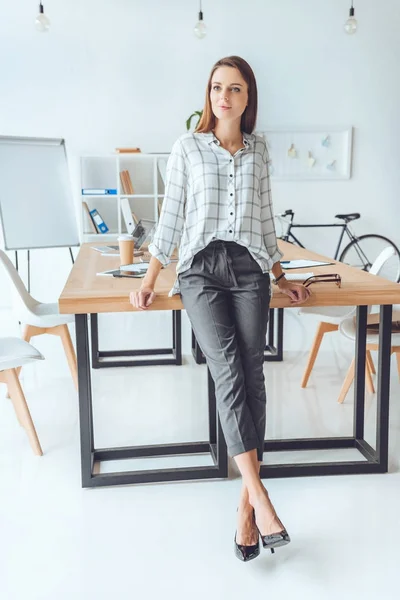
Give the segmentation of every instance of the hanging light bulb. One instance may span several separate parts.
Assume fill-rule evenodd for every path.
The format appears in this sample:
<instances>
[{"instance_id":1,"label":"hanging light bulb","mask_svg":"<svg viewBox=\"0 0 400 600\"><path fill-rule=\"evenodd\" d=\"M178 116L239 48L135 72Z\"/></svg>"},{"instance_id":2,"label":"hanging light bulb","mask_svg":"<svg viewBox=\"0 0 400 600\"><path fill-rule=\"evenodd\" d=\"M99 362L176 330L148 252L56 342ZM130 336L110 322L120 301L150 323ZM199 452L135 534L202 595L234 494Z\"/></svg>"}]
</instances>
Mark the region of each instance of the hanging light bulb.
<instances>
[{"instance_id":1,"label":"hanging light bulb","mask_svg":"<svg viewBox=\"0 0 400 600\"><path fill-rule=\"evenodd\" d=\"M194 29L194 32L196 36L200 39L204 38L206 34L206 26L204 23L203 19L202 4L201 0L200 0L200 4L199 19Z\"/></svg>"},{"instance_id":2,"label":"hanging light bulb","mask_svg":"<svg viewBox=\"0 0 400 600\"><path fill-rule=\"evenodd\" d=\"M345 32L348 34L353 34L356 32L358 24L357 20L355 18L355 11L353 5L353 0L352 3L349 14L349 17L344 26Z\"/></svg>"},{"instance_id":3,"label":"hanging light bulb","mask_svg":"<svg viewBox=\"0 0 400 600\"><path fill-rule=\"evenodd\" d=\"M49 30L50 26L50 21L46 15L44 13L44 8L42 2L40 2L39 9L39 13L35 21L35 27L37 31L42 32L46 32Z\"/></svg>"}]
</instances>

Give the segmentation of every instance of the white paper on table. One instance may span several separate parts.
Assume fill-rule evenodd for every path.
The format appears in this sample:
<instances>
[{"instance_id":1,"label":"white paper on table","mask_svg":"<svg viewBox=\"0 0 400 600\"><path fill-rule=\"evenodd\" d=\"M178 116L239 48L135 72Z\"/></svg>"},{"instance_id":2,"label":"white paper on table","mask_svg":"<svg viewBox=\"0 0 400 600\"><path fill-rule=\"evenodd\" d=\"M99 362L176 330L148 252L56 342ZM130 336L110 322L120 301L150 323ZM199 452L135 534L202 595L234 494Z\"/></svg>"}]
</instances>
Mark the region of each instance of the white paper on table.
<instances>
[{"instance_id":1,"label":"white paper on table","mask_svg":"<svg viewBox=\"0 0 400 600\"><path fill-rule=\"evenodd\" d=\"M334 263L309 260L301 259L293 260L287 262L285 261L281 261L281 265L284 270L288 269L307 268L307 267L322 266L334 264Z\"/></svg>"}]
</instances>

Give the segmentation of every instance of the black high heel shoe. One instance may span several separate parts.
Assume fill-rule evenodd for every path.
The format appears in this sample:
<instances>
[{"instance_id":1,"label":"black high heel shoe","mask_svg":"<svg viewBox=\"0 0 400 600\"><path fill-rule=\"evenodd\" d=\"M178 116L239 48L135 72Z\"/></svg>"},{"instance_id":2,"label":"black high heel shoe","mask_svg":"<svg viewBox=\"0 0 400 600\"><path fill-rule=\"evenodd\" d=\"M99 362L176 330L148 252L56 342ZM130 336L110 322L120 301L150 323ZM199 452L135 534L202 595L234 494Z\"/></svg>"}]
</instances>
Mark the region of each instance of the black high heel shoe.
<instances>
[{"instance_id":1,"label":"black high heel shoe","mask_svg":"<svg viewBox=\"0 0 400 600\"><path fill-rule=\"evenodd\" d=\"M262 535L256 523L257 529L261 538L264 549L270 549L272 554L275 552L275 548L283 546L288 544L291 540L286 528L284 528L280 531L276 533L266 535ZM274 519L280 521L275 512Z\"/></svg>"},{"instance_id":2,"label":"black high heel shoe","mask_svg":"<svg viewBox=\"0 0 400 600\"><path fill-rule=\"evenodd\" d=\"M237 544L236 539L236 533L235 531L234 544L234 551L237 558L242 561L245 562L249 561L257 557L260 553L260 549L259 540L257 540L257 544L249 546ZM253 520L255 525L255 515L253 510Z\"/></svg>"},{"instance_id":3,"label":"black high heel shoe","mask_svg":"<svg viewBox=\"0 0 400 600\"><path fill-rule=\"evenodd\" d=\"M288 544L291 540L289 534L285 528L279 532L268 535L262 535L259 529L258 531L263 544L263 548L271 550L271 554L275 552L275 548L283 546Z\"/></svg>"}]
</instances>

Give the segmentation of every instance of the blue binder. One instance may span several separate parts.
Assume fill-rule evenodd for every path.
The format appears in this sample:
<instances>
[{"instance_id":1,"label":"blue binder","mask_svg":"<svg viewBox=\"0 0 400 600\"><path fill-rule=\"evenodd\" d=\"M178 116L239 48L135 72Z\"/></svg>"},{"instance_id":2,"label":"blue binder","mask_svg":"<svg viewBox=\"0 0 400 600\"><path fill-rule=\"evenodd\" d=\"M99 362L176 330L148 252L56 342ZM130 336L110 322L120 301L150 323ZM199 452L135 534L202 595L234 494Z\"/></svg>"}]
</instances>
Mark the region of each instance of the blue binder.
<instances>
[{"instance_id":1,"label":"blue binder","mask_svg":"<svg viewBox=\"0 0 400 600\"><path fill-rule=\"evenodd\" d=\"M83 188L82 191L82 195L116 195L117 193L117 189L103 188Z\"/></svg>"},{"instance_id":2,"label":"blue binder","mask_svg":"<svg viewBox=\"0 0 400 600\"><path fill-rule=\"evenodd\" d=\"M91 215L96 226L100 234L101 233L106 233L110 230L109 229L98 212L97 209L92 209L94 210L90 210L90 215Z\"/></svg>"}]
</instances>

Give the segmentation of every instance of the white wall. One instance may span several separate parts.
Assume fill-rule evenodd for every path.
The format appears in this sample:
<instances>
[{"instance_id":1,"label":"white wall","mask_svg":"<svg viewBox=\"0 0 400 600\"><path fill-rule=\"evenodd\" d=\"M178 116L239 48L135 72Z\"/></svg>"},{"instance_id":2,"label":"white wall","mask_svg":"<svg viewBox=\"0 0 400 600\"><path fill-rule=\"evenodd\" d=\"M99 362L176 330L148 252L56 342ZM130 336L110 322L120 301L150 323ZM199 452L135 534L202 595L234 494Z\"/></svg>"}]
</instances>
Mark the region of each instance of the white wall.
<instances>
[{"instance_id":1,"label":"white wall","mask_svg":"<svg viewBox=\"0 0 400 600\"><path fill-rule=\"evenodd\" d=\"M193 110L202 108L206 81L212 64L224 55L237 54L248 60L256 74L259 91L259 112L257 129L280 126L308 127L349 124L355 127L353 179L342 182L276 182L273 187L275 210L294 208L299 219L329 220L339 211L361 211L362 219L355 227L358 232L379 231L400 243L398 202L400 173L397 163L398 157L400 89L398 62L400 46L400 5L397 0L385 0L384 8L375 0L355 1L359 30L355 36L344 35L343 26L348 14L349 0L223 0L203 0L203 9L209 35L203 40L194 38L192 29L197 19L198 0L112 0L47 0L43 3L53 25L49 34L38 34L32 27L38 3L26 0L16 3L0 0L0 134L65 137L69 151L74 190L79 192L78 157L83 153L112 151L117 145L134 145L151 152L169 151L175 139L185 131L185 120ZM70 267L67 250L32 252L32 291L41 299L55 299L62 288ZM333 237L323 232L301 235L310 247L328 254L334 250ZM304 326L298 323L287 332L293 347L304 344ZM8 301L3 279L0 273L0 305L6 306ZM292 313L287 321L293 324L297 317Z\"/></svg>"}]
</instances>

